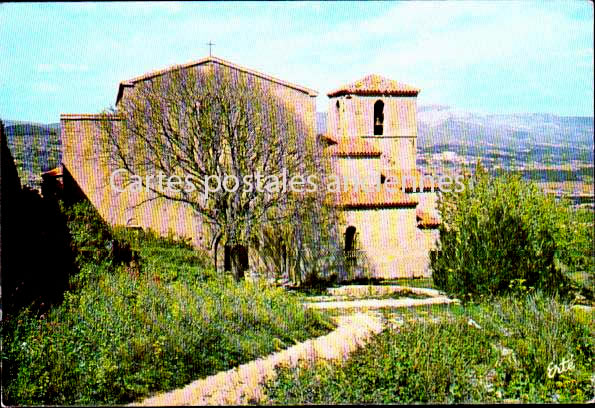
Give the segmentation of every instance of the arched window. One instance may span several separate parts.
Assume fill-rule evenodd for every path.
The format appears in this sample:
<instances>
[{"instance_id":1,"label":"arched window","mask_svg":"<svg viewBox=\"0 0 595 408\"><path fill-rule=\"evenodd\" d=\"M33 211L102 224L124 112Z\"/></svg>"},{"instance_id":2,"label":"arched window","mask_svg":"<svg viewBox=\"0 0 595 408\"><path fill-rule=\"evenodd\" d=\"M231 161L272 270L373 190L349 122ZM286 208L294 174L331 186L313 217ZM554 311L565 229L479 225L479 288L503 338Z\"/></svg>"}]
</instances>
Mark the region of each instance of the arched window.
<instances>
[{"instance_id":1,"label":"arched window","mask_svg":"<svg viewBox=\"0 0 595 408\"><path fill-rule=\"evenodd\" d=\"M384 107L384 103L380 100L379 100L375 102L374 107L374 135L383 135L383 127L384 115L383 111Z\"/></svg>"},{"instance_id":2,"label":"arched window","mask_svg":"<svg viewBox=\"0 0 595 408\"><path fill-rule=\"evenodd\" d=\"M357 237L356 228L353 226L349 226L345 232L345 248L344 250L346 266L348 269L348 274L350 274L351 269L356 265L357 261Z\"/></svg>"},{"instance_id":3,"label":"arched window","mask_svg":"<svg viewBox=\"0 0 595 408\"><path fill-rule=\"evenodd\" d=\"M356 228L354 226L350 226L346 229L345 236L345 251L351 251L355 249Z\"/></svg>"}]
</instances>

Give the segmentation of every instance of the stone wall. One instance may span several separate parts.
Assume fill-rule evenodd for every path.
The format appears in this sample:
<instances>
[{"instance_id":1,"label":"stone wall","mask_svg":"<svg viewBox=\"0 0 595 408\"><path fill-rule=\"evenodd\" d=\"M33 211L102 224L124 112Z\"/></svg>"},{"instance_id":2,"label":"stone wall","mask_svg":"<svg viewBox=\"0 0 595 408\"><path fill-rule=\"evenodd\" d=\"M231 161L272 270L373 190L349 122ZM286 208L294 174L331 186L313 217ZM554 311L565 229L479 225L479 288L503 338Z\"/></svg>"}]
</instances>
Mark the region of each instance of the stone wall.
<instances>
[{"instance_id":1,"label":"stone wall","mask_svg":"<svg viewBox=\"0 0 595 408\"><path fill-rule=\"evenodd\" d=\"M277 98L275 101L266 101L266 103L281 103L295 113L295 123L299 133L309 141L315 141L316 131L316 114L315 97L307 93L279 83L271 81L260 76L250 73L250 71L241 71L214 61L210 61L203 64L190 67L185 69L196 71L199 75L207 73L209 71L218 70L227 73L233 73L239 78L248 78L258 84L271 91ZM132 86L123 87L122 97L119 103L133 95L136 88Z\"/></svg>"},{"instance_id":2,"label":"stone wall","mask_svg":"<svg viewBox=\"0 0 595 408\"><path fill-rule=\"evenodd\" d=\"M148 200L154 198L153 194L142 192L117 192L110 187L110 176L116 167L109 164L106 157L102 155L99 141L103 131L101 117L97 115L62 115L61 120L63 150L63 166L77 186L69 186L65 179L65 192L79 188L96 208L102 217L112 226L141 226L146 229L151 229L160 234L166 236L170 233L176 236L190 238L195 246L204 248L207 244L207 238L201 222L186 204L169 202L163 199ZM119 184L121 180L115 177L115 184Z\"/></svg>"},{"instance_id":3,"label":"stone wall","mask_svg":"<svg viewBox=\"0 0 595 408\"><path fill-rule=\"evenodd\" d=\"M409 170L415 168L417 133L417 119L416 114L417 106L416 97L380 96L370 96L350 95L349 97L345 96L330 98L328 114L328 132L333 138L346 137L362 137L377 149L383 152L383 156L392 159L393 163L392 168ZM373 122L374 118L374 103L379 100L384 102L384 116L383 137L374 136Z\"/></svg>"},{"instance_id":4,"label":"stone wall","mask_svg":"<svg viewBox=\"0 0 595 408\"><path fill-rule=\"evenodd\" d=\"M372 267L370 271L371 277L384 278L397 278L429 276L427 257L427 251L424 246L420 245L420 240L428 240L427 235L416 227L415 208L389 208L387 209L375 209L347 210L343 212L341 231L345 232L348 226L354 226L358 235L358 249L364 251L368 258Z\"/></svg>"},{"instance_id":5,"label":"stone wall","mask_svg":"<svg viewBox=\"0 0 595 408\"><path fill-rule=\"evenodd\" d=\"M61 134L64 152L63 161L65 172L72 176L71 181L77 185L70 187L71 191L80 189L97 209L102 217L112 226L140 226L145 229L151 229L161 235L172 235L191 239L193 246L210 250L211 236L209 229L187 204L168 201L164 199L155 199L151 193L139 192L115 192L110 185L110 176L116 168L108 163L107 157L101 153L100 140L104 131L100 115L86 114L61 115ZM306 141L315 142L315 98L304 92L258 77L253 78L271 88L279 98L277 102L285 104L294 112L295 125L301 138ZM135 87L124 87L122 100L132 95ZM187 69L207 69L205 65ZM120 126L119 121L113 120L111 125ZM232 70L233 68L219 66L223 69ZM220 252L222 257L223 248L221 243ZM223 257L217 264L222 265ZM247 72L240 75L253 75Z\"/></svg>"},{"instance_id":6,"label":"stone wall","mask_svg":"<svg viewBox=\"0 0 595 408\"><path fill-rule=\"evenodd\" d=\"M360 185L373 186L380 183L381 165L380 158L358 157L334 157L332 161L334 174L338 176L342 184L345 179L352 187L357 181Z\"/></svg>"}]
</instances>

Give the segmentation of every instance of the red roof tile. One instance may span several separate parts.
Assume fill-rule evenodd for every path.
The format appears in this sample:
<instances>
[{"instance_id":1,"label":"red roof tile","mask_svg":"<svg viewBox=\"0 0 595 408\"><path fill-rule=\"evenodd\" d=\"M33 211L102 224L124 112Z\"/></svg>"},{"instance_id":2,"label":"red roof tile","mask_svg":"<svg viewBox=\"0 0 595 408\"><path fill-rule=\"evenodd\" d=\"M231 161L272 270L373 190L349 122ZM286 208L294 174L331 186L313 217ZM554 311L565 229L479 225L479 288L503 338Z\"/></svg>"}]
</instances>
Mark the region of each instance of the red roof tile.
<instances>
[{"instance_id":1,"label":"red roof tile","mask_svg":"<svg viewBox=\"0 0 595 408\"><path fill-rule=\"evenodd\" d=\"M41 175L42 177L46 176L47 177L59 177L63 175L63 172L61 167L57 167L53 169L45 172L42 172Z\"/></svg>"},{"instance_id":2,"label":"red roof tile","mask_svg":"<svg viewBox=\"0 0 595 408\"><path fill-rule=\"evenodd\" d=\"M424 175L418 169L409 170L387 169L382 170L382 174L385 178L385 184L391 182L394 189L401 189L403 180L405 183L405 191L409 192L414 190L414 185L416 191L419 191L421 186L421 182L424 181L423 191L431 191L432 189L430 174L426 179L422 179ZM437 180L434 180L436 185L433 186L435 192L438 190Z\"/></svg>"},{"instance_id":3,"label":"red roof tile","mask_svg":"<svg viewBox=\"0 0 595 408\"><path fill-rule=\"evenodd\" d=\"M352 94L365 95L383 95L406 96L417 96L420 90L414 87L392 80L383 77L375 74L371 74L355 82L342 86L335 90L327 94L330 97Z\"/></svg>"},{"instance_id":4,"label":"red roof tile","mask_svg":"<svg viewBox=\"0 0 595 408\"><path fill-rule=\"evenodd\" d=\"M325 133L326 134L321 134L320 137L331 144L337 144L337 140L330 135Z\"/></svg>"},{"instance_id":5,"label":"red roof tile","mask_svg":"<svg viewBox=\"0 0 595 408\"><path fill-rule=\"evenodd\" d=\"M400 191L388 191L385 189L380 189L380 191L351 191L341 192L336 194L336 200L337 206L345 209L358 208L364 209L381 208L411 208L417 206L418 202L417 198L404 193Z\"/></svg>"},{"instance_id":6,"label":"red roof tile","mask_svg":"<svg viewBox=\"0 0 595 408\"><path fill-rule=\"evenodd\" d=\"M421 228L437 228L441 222L438 216L420 208L416 209L416 217L418 221L417 227Z\"/></svg>"},{"instance_id":7,"label":"red roof tile","mask_svg":"<svg viewBox=\"0 0 595 408\"><path fill-rule=\"evenodd\" d=\"M373 146L360 138L340 138L336 140L330 139L337 143L327 148L327 150L330 155L336 157L377 157L381 156L382 152L378 150Z\"/></svg>"}]
</instances>

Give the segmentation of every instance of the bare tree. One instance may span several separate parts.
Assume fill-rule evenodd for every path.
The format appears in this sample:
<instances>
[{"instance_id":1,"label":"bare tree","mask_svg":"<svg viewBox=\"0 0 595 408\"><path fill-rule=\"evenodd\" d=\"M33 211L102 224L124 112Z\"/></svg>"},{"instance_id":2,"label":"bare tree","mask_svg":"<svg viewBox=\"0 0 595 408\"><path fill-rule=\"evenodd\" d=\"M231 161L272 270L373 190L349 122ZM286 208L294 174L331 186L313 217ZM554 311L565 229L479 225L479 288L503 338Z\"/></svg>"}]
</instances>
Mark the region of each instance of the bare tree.
<instances>
[{"instance_id":1,"label":"bare tree","mask_svg":"<svg viewBox=\"0 0 595 408\"><path fill-rule=\"evenodd\" d=\"M316 192L301 194L299 198L293 197L283 209L288 218L289 222L283 222L271 223L261 229L260 239L263 244L259 252L263 274L275 277L284 277L299 285L314 283L318 278L331 279L333 274L338 277L343 268L343 256L339 232L337 228L339 224L339 214L335 208L333 199L322 189ZM323 164L314 160L307 165L323 178L325 174L325 168ZM320 184L325 184L323 179Z\"/></svg>"},{"instance_id":2,"label":"bare tree","mask_svg":"<svg viewBox=\"0 0 595 408\"><path fill-rule=\"evenodd\" d=\"M300 116L274 94L264 82L232 70L210 68L204 71L197 69L181 69L137 83L130 94L125 96L111 113L120 116L118 124L106 121L104 145L112 164L129 172L129 180L141 180L143 188L151 192L153 197L186 203L211 227L211 247L217 269L217 255L222 243L231 248L231 265L234 276L239 279L245 274L241 248L246 249L261 232L261 227L290 221L291 212L282 210L291 206L292 195L287 193L287 186L276 184L275 179L282 182L304 171L308 155L306 147L309 143L301 129ZM165 174L169 183L165 189L146 177L150 175Z\"/></svg>"}]
</instances>

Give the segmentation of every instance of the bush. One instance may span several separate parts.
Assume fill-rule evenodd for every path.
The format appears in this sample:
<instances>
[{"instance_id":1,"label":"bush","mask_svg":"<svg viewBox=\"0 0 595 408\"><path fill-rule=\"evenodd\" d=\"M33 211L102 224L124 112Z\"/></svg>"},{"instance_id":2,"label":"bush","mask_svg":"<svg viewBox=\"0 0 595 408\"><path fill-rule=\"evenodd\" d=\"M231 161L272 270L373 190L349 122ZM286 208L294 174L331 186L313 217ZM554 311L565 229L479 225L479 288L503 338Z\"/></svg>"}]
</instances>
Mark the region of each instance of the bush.
<instances>
[{"instance_id":1,"label":"bush","mask_svg":"<svg viewBox=\"0 0 595 408\"><path fill-rule=\"evenodd\" d=\"M560 302L558 298L552 298L539 293L522 298L510 296L497 298L470 308L470 314L486 332L500 349L502 355L506 354L503 350L509 350L510 354L505 357L495 369L499 373L494 382L495 389L500 389L503 397L535 402L584 402L595 397L593 385L593 362L595 347L595 322L593 310L588 311L574 308ZM550 378L551 371L554 365L560 365L564 359L573 360L573 366L563 373L556 373Z\"/></svg>"},{"instance_id":2,"label":"bush","mask_svg":"<svg viewBox=\"0 0 595 408\"><path fill-rule=\"evenodd\" d=\"M3 400L10 404L26 405L49 404L121 404L146 396L153 392L174 389L197 379L238 365L310 337L326 333L332 327L326 319L302 307L297 298L280 289L272 288L261 282L236 282L228 277L216 276L206 256L184 242L158 238L152 233L105 229L90 208L81 205L67 211L75 248L85 249L77 258L81 271L73 279L73 290L65 293L63 303L39 317L27 310L2 322ZM139 254L138 265L114 262L105 240L129 244L132 251Z\"/></svg>"},{"instance_id":3,"label":"bush","mask_svg":"<svg viewBox=\"0 0 595 408\"><path fill-rule=\"evenodd\" d=\"M62 213L66 215L66 221L70 236L70 243L72 251L75 255L75 263L80 273L73 276L70 280L70 288L73 289L84 286L88 280L99 276L95 271L102 268L110 269L113 262L111 255L110 247L113 243L113 236L112 232L106 223L105 223L91 203L87 201L83 201L70 207L65 206L63 202L59 202Z\"/></svg>"},{"instance_id":4,"label":"bush","mask_svg":"<svg viewBox=\"0 0 595 408\"><path fill-rule=\"evenodd\" d=\"M478 305L468 304L460 316L443 317L439 323L426 322L408 323L400 328L386 330L374 338L372 342L356 352L343 364L321 361L311 368L279 369L277 378L267 384L266 390L270 404L353 404L448 403L491 403L512 400L527 402L584 402L594 397L591 381L594 345L594 324L592 318L585 324L572 311L555 299L536 294L523 299L511 297L495 299L491 302ZM572 358L574 368L548 378L548 370L554 364L559 365L563 358ZM479 323L480 328L468 323L470 318Z\"/></svg>"},{"instance_id":5,"label":"bush","mask_svg":"<svg viewBox=\"0 0 595 408\"><path fill-rule=\"evenodd\" d=\"M438 202L443 221L440 230L440 240L438 248L430 253L432 274L435 286L457 296L472 295L488 295L506 292L519 286L513 282L520 282L527 288L540 288L546 291L564 293L570 289L568 274L592 266L592 226L572 221L575 217L569 205L543 193L534 184L523 181L517 175L507 175L492 179L480 169L471 184L461 193L445 193Z\"/></svg>"}]
</instances>

